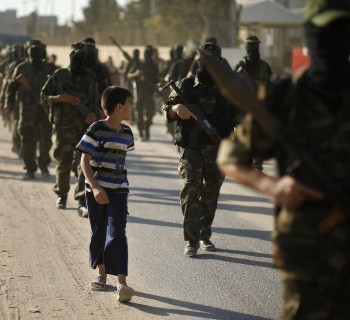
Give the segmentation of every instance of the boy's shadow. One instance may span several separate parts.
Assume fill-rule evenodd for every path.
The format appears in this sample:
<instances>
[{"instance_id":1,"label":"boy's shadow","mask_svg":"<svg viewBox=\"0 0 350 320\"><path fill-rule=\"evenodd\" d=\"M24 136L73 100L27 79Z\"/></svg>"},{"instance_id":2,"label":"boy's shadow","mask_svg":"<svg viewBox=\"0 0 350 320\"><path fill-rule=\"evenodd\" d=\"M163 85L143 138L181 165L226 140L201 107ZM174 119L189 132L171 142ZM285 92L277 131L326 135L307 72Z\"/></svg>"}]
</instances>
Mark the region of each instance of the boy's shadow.
<instances>
[{"instance_id":1,"label":"boy's shadow","mask_svg":"<svg viewBox=\"0 0 350 320\"><path fill-rule=\"evenodd\" d=\"M135 296L131 302L125 303L129 306L137 309L145 313L160 316L168 316L175 314L185 317L194 317L204 319L229 319L252 320L264 320L269 319L263 317L241 313L200 304L155 295L143 292L135 292ZM154 300L159 302L168 304L170 307L156 307L149 304L143 304L135 302L137 296L145 299ZM108 285L107 283L104 292L116 293L117 289L116 285ZM180 309L175 309L174 307L178 307Z\"/></svg>"},{"instance_id":2,"label":"boy's shadow","mask_svg":"<svg viewBox=\"0 0 350 320\"><path fill-rule=\"evenodd\" d=\"M208 306L203 304L199 304L186 301L178 300L172 298L164 297L142 292L136 292L136 297L139 297L152 300L155 300L159 302L168 304L170 307L157 307L147 304L142 304L138 303L133 300L128 304L131 307L133 307L143 312L154 315L163 316L168 316L172 314L182 315L185 318L190 317L194 317L204 319L230 319L253 320L258 320L269 319L263 317L246 314L232 311ZM175 309L174 307L178 307L180 309Z\"/></svg>"}]
</instances>

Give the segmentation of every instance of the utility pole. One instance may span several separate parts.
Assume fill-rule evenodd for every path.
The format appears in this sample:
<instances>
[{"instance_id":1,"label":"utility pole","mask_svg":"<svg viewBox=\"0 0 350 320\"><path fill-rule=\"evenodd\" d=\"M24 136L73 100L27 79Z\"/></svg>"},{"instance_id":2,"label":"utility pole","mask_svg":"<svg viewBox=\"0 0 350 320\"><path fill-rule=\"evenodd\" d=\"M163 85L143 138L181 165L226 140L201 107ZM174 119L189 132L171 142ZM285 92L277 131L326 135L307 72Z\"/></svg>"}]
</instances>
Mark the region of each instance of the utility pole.
<instances>
[{"instance_id":1,"label":"utility pole","mask_svg":"<svg viewBox=\"0 0 350 320\"><path fill-rule=\"evenodd\" d=\"M71 0L71 36L74 36L75 32L74 19L76 18L74 17L75 11L75 0Z\"/></svg>"},{"instance_id":2,"label":"utility pole","mask_svg":"<svg viewBox=\"0 0 350 320\"><path fill-rule=\"evenodd\" d=\"M155 16L157 12L156 11L156 0L150 0L150 15L151 17Z\"/></svg>"},{"instance_id":3,"label":"utility pole","mask_svg":"<svg viewBox=\"0 0 350 320\"><path fill-rule=\"evenodd\" d=\"M236 0L231 0L230 5L230 31L229 29L230 35L230 46L233 47L237 47L238 43L237 39L239 26L239 11L237 7Z\"/></svg>"}]
</instances>

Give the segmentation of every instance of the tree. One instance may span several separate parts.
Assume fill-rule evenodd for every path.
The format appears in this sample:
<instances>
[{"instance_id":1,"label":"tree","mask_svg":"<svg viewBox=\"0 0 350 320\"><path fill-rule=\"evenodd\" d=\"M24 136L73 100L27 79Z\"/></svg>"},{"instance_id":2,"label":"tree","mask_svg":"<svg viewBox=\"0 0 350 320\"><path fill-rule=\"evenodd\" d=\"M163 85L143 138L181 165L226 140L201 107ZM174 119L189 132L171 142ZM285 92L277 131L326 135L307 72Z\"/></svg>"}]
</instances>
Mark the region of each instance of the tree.
<instances>
[{"instance_id":1,"label":"tree","mask_svg":"<svg viewBox=\"0 0 350 320\"><path fill-rule=\"evenodd\" d=\"M81 22L76 24L77 33L83 34L86 36L90 36L94 37L97 42L105 42L108 37L106 30L115 30L118 25L119 20L120 22L121 9L118 4L115 0L90 0L88 6L83 9L84 18L86 18Z\"/></svg>"},{"instance_id":2,"label":"tree","mask_svg":"<svg viewBox=\"0 0 350 320\"><path fill-rule=\"evenodd\" d=\"M190 39L202 43L206 37L211 36L217 38L221 46L229 46L232 39L232 32L229 31L232 26L230 13L231 5L236 1L228 0L131 0L124 9L118 5L116 0L90 0L88 5L84 10L84 21L76 24L76 31L81 34L87 36L92 36L100 43L109 43L108 37L111 33L116 37L122 45L144 45L148 44L163 45L173 45L177 43L184 43Z\"/></svg>"}]
</instances>

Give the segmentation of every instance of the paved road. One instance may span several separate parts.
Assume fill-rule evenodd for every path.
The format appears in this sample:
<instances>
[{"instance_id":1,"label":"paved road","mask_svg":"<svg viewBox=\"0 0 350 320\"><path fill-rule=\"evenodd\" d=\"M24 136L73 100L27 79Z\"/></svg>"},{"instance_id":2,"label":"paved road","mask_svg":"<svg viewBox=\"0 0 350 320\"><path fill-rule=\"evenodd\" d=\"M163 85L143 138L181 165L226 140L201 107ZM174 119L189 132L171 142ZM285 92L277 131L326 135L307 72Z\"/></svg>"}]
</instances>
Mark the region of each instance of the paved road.
<instances>
[{"instance_id":1,"label":"paved road","mask_svg":"<svg viewBox=\"0 0 350 320\"><path fill-rule=\"evenodd\" d=\"M0 319L66 319L88 320L93 319L247 319L278 319L281 307L280 290L278 274L271 264L271 245L270 238L273 222L273 212L270 204L265 198L230 181L225 181L213 227L213 241L219 249L215 252L200 252L196 258L192 259L183 256L182 219L178 197L182 184L177 174L178 153L167 135L162 116L157 115L151 131L151 141L143 142L136 140L136 150L128 154L128 169L131 188L129 208L130 214L127 227L130 257L128 282L138 292L130 304L119 304L115 298L115 280L112 276L106 292L97 293L89 291L89 284L95 273L88 267L88 249L89 229L88 220L78 217L71 191L67 210L60 211L55 208L55 196L52 191L53 181L45 181L39 178L32 182L21 182L22 164L10 150L9 133L1 127L0 154ZM265 165L268 172L273 172L273 165L269 163ZM52 163L51 172L55 169Z\"/></svg>"}]
</instances>

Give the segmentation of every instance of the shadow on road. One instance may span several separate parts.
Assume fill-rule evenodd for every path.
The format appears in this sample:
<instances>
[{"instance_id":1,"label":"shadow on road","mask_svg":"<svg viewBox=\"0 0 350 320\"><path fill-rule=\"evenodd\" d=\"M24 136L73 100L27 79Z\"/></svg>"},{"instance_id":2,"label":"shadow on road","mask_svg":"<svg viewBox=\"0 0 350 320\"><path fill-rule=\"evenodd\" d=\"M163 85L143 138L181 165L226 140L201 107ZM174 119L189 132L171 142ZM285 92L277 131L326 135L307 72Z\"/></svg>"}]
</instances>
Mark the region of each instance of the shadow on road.
<instances>
[{"instance_id":1,"label":"shadow on road","mask_svg":"<svg viewBox=\"0 0 350 320\"><path fill-rule=\"evenodd\" d=\"M255 196L243 195L245 196L240 195L224 193L221 193L220 196L220 200L218 200L223 202L228 201L240 201L253 202L270 203L270 202L267 198L263 197Z\"/></svg>"},{"instance_id":2,"label":"shadow on road","mask_svg":"<svg viewBox=\"0 0 350 320\"><path fill-rule=\"evenodd\" d=\"M221 203L219 202L218 206L218 210L225 210L233 212L233 213L238 212L251 213L256 214L260 214L272 216L274 214L274 210L273 209L269 207L257 206L241 205L233 204L234 203L227 204ZM244 200L245 196L239 196Z\"/></svg>"},{"instance_id":3,"label":"shadow on road","mask_svg":"<svg viewBox=\"0 0 350 320\"><path fill-rule=\"evenodd\" d=\"M240 237L253 238L266 241L271 241L271 231L257 230L242 229L238 229L218 227L213 227L213 232L221 234L223 234Z\"/></svg>"},{"instance_id":4,"label":"shadow on road","mask_svg":"<svg viewBox=\"0 0 350 320\"><path fill-rule=\"evenodd\" d=\"M140 203L149 203L153 205L155 204L166 205L174 205L179 206L179 196L180 190L167 189L149 188L135 188L131 186L130 191L131 189L131 194L130 201ZM136 199L137 198L142 198L142 200Z\"/></svg>"},{"instance_id":5,"label":"shadow on road","mask_svg":"<svg viewBox=\"0 0 350 320\"><path fill-rule=\"evenodd\" d=\"M136 295L143 298L153 300L168 304L170 307L155 307L148 304L146 305L132 302L128 305L137 309L143 312L154 315L163 316L168 316L174 314L185 317L193 317L203 319L229 319L252 320L262 320L267 318L246 314L208 306L185 301L178 300L142 292L137 292ZM178 307L183 309L174 309L174 306Z\"/></svg>"},{"instance_id":6,"label":"shadow on road","mask_svg":"<svg viewBox=\"0 0 350 320\"><path fill-rule=\"evenodd\" d=\"M271 262L253 260L249 259L241 258L242 257L225 256L217 254L219 252L225 252L225 250L221 250L217 249L216 253L210 253L206 252L205 254L198 254L195 258L195 259L202 260L211 260L222 261L237 264L248 265L256 267L270 268L274 268Z\"/></svg>"},{"instance_id":7,"label":"shadow on road","mask_svg":"<svg viewBox=\"0 0 350 320\"><path fill-rule=\"evenodd\" d=\"M254 230L238 229L234 229L217 227L213 227L213 232L215 233L229 235L234 236L251 238L261 240L267 241L271 241L271 232L269 231ZM182 223L176 223L172 222L164 221L149 219L138 217L134 215L130 215L128 218L128 223L146 224L154 226L166 227L181 228L182 230L183 226Z\"/></svg>"}]
</instances>

